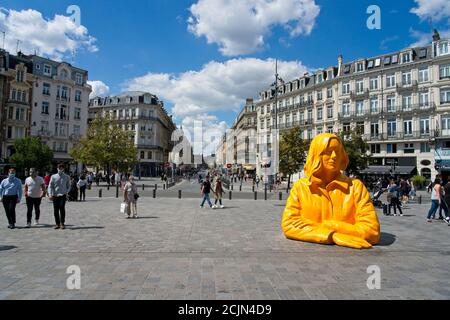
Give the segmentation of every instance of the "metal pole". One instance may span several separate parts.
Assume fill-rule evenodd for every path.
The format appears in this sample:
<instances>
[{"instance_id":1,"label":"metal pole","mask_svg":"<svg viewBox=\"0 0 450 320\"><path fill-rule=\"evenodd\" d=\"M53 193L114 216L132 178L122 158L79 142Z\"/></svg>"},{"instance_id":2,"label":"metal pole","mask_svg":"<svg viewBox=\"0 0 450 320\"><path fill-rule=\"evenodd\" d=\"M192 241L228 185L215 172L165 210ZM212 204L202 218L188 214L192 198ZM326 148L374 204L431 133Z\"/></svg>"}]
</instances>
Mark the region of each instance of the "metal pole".
<instances>
[{"instance_id":1,"label":"metal pole","mask_svg":"<svg viewBox=\"0 0 450 320\"><path fill-rule=\"evenodd\" d=\"M116 198L120 197L119 196L119 185L116 185Z\"/></svg>"},{"instance_id":2,"label":"metal pole","mask_svg":"<svg viewBox=\"0 0 450 320\"><path fill-rule=\"evenodd\" d=\"M154 189L153 192L153 198L156 198L156 189Z\"/></svg>"},{"instance_id":3,"label":"metal pole","mask_svg":"<svg viewBox=\"0 0 450 320\"><path fill-rule=\"evenodd\" d=\"M232 191L229 191L229 200L232 200Z\"/></svg>"},{"instance_id":4,"label":"metal pole","mask_svg":"<svg viewBox=\"0 0 450 320\"><path fill-rule=\"evenodd\" d=\"M181 199L182 197L182 190L179 190L178 193L178 198Z\"/></svg>"},{"instance_id":5,"label":"metal pole","mask_svg":"<svg viewBox=\"0 0 450 320\"><path fill-rule=\"evenodd\" d=\"M254 192L254 200L257 200L257 192Z\"/></svg>"},{"instance_id":6,"label":"metal pole","mask_svg":"<svg viewBox=\"0 0 450 320\"><path fill-rule=\"evenodd\" d=\"M102 198L102 189L99 189L99 193L98 197L101 198Z\"/></svg>"}]
</instances>

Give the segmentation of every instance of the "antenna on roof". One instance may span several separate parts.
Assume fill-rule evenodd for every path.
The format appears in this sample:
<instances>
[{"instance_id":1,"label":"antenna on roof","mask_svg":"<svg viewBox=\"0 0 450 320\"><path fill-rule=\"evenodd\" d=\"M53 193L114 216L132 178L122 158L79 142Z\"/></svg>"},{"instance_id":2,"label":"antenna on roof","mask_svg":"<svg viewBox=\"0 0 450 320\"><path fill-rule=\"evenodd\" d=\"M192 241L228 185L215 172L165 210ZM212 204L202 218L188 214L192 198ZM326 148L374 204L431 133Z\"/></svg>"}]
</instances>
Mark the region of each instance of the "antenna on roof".
<instances>
[{"instance_id":1,"label":"antenna on roof","mask_svg":"<svg viewBox=\"0 0 450 320\"><path fill-rule=\"evenodd\" d=\"M17 39L16 50L16 54L20 53L19 52L19 48L21 41L22 40Z\"/></svg>"},{"instance_id":2,"label":"antenna on roof","mask_svg":"<svg viewBox=\"0 0 450 320\"><path fill-rule=\"evenodd\" d=\"M2 48L3 49L5 49L5 40L6 32L5 31L1 31L3 35Z\"/></svg>"}]
</instances>

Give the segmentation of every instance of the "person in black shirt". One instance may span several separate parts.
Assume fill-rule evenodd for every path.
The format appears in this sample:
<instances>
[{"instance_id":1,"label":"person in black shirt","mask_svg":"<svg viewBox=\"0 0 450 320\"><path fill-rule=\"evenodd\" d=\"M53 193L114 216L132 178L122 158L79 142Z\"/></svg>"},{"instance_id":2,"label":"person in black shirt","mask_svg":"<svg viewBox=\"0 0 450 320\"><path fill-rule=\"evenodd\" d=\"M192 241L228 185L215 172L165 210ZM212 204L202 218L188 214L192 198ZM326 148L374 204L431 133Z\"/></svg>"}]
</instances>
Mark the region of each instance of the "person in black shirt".
<instances>
[{"instance_id":1,"label":"person in black shirt","mask_svg":"<svg viewBox=\"0 0 450 320\"><path fill-rule=\"evenodd\" d=\"M203 199L201 204L200 206L202 209L206 200L211 208L213 206L210 200L210 196L209 195L211 191L211 185L209 179L208 175L202 185L201 192Z\"/></svg>"},{"instance_id":2,"label":"person in black shirt","mask_svg":"<svg viewBox=\"0 0 450 320\"><path fill-rule=\"evenodd\" d=\"M450 180L444 187L444 199L443 203L441 207L445 207L442 209L444 209L445 217L443 217L444 221L445 221L450 225L449 209L450 207Z\"/></svg>"}]
</instances>

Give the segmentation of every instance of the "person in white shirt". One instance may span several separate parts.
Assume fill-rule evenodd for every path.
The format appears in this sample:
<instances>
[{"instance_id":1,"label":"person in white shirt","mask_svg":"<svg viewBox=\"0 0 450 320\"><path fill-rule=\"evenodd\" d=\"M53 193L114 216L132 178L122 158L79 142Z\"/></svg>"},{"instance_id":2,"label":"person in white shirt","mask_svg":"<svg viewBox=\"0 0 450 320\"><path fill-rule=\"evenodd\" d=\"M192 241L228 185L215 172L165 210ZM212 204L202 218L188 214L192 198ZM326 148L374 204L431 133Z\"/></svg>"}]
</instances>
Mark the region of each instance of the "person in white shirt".
<instances>
[{"instance_id":1,"label":"person in white shirt","mask_svg":"<svg viewBox=\"0 0 450 320\"><path fill-rule=\"evenodd\" d=\"M78 188L80 191L80 201L85 201L86 195L87 182L85 177L83 176L81 176L77 184Z\"/></svg>"},{"instance_id":2,"label":"person in white shirt","mask_svg":"<svg viewBox=\"0 0 450 320\"><path fill-rule=\"evenodd\" d=\"M31 228L32 212L34 206L35 214L35 225L39 225L40 211L40 206L42 198L46 196L46 187L43 178L37 175L37 171L32 167L30 170L30 175L25 181L24 194L26 198L27 212L27 228Z\"/></svg>"}]
</instances>

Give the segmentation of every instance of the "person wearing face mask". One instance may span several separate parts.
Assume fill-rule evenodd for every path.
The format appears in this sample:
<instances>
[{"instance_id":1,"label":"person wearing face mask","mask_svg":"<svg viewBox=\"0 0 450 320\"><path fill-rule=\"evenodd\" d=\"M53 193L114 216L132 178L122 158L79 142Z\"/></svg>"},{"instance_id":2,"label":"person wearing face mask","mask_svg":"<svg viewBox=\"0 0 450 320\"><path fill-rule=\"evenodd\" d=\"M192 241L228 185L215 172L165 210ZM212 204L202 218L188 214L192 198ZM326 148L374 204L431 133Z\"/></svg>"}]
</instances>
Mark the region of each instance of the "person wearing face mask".
<instances>
[{"instance_id":1,"label":"person wearing face mask","mask_svg":"<svg viewBox=\"0 0 450 320\"><path fill-rule=\"evenodd\" d=\"M4 179L0 184L0 198L2 198L2 202L4 207L8 222L8 229L15 229L16 219L16 205L21 202L22 194L22 184L20 180L16 176L16 171L14 168L10 168L8 178Z\"/></svg>"},{"instance_id":2,"label":"person wearing face mask","mask_svg":"<svg viewBox=\"0 0 450 320\"><path fill-rule=\"evenodd\" d=\"M31 228L32 212L34 206L35 212L35 226L39 225L40 211L40 206L42 198L46 195L46 188L43 177L38 176L37 172L34 168L30 168L30 175L25 181L25 188L24 193L26 198L27 210L27 228Z\"/></svg>"},{"instance_id":3,"label":"person wearing face mask","mask_svg":"<svg viewBox=\"0 0 450 320\"><path fill-rule=\"evenodd\" d=\"M49 198L53 203L55 222L55 229L65 229L65 206L67 199L67 194L70 189L70 177L64 173L65 165L62 163L58 165L58 172L59 173L52 175L48 189Z\"/></svg>"}]
</instances>

